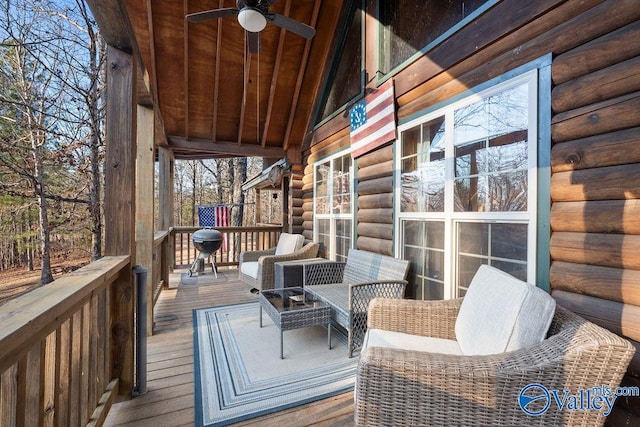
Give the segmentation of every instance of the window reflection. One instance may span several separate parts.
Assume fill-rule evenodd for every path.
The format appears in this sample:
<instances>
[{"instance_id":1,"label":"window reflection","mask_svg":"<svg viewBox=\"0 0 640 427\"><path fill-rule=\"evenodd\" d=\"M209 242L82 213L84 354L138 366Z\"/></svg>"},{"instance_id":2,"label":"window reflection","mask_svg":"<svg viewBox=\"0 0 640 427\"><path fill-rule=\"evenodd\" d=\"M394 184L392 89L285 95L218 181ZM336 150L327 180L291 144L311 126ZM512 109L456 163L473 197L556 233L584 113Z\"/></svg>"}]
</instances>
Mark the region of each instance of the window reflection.
<instances>
[{"instance_id":1,"label":"window reflection","mask_svg":"<svg viewBox=\"0 0 640 427\"><path fill-rule=\"evenodd\" d=\"M380 67L382 72L386 74L416 53L420 51L448 30L464 19L486 2L486 0L425 0L421 1L391 0L378 1L379 13L379 18L382 28L382 47L380 51Z\"/></svg>"},{"instance_id":2,"label":"window reflection","mask_svg":"<svg viewBox=\"0 0 640 427\"><path fill-rule=\"evenodd\" d=\"M353 2L357 4L351 7L349 20L350 24L344 37L334 57L336 61L332 66L331 82L323 103L323 107L319 117L318 122L323 120L339 109L361 93L363 89L362 78L362 9L359 2Z\"/></svg>"},{"instance_id":3,"label":"window reflection","mask_svg":"<svg viewBox=\"0 0 640 427\"><path fill-rule=\"evenodd\" d=\"M459 222L457 229L457 244L458 248L457 265L457 281L458 297L464 295L472 279L480 265L489 264L522 280L527 280L527 258L528 240L527 231L529 226L525 223L505 223Z\"/></svg>"},{"instance_id":4,"label":"window reflection","mask_svg":"<svg viewBox=\"0 0 640 427\"><path fill-rule=\"evenodd\" d=\"M436 300L444 298L444 221L419 221L407 220L402 223L402 231L404 244L402 258L410 261L409 282L413 287L409 291L415 299Z\"/></svg>"},{"instance_id":5,"label":"window reflection","mask_svg":"<svg viewBox=\"0 0 640 427\"><path fill-rule=\"evenodd\" d=\"M441 117L403 132L402 137L403 156L402 163L401 188L401 211L406 212L444 212L445 159L444 128L445 117Z\"/></svg>"},{"instance_id":6,"label":"window reflection","mask_svg":"<svg viewBox=\"0 0 640 427\"><path fill-rule=\"evenodd\" d=\"M413 297L423 299L463 296L480 265L489 264L526 281L535 245L529 238L535 206L529 206L530 185L535 185L534 170L537 143L530 141L530 123L535 121L537 98L529 96L531 80L523 79L516 83L506 83L500 92L495 90L481 98L476 95L465 104L453 104L436 112L441 115L431 120L432 114L421 123L401 130L398 147L400 225L402 257L411 261L410 282L414 284ZM452 265L445 271L445 262Z\"/></svg>"},{"instance_id":7,"label":"window reflection","mask_svg":"<svg viewBox=\"0 0 640 427\"><path fill-rule=\"evenodd\" d=\"M455 110L454 116L455 160L454 205L457 212L527 211L528 167L528 85L524 84Z\"/></svg>"},{"instance_id":8,"label":"window reflection","mask_svg":"<svg viewBox=\"0 0 640 427\"><path fill-rule=\"evenodd\" d=\"M352 180L353 160L348 153L315 165L314 200L314 227L317 241L322 244L322 252L326 258L334 260L345 260L352 242L353 221L352 214Z\"/></svg>"}]
</instances>

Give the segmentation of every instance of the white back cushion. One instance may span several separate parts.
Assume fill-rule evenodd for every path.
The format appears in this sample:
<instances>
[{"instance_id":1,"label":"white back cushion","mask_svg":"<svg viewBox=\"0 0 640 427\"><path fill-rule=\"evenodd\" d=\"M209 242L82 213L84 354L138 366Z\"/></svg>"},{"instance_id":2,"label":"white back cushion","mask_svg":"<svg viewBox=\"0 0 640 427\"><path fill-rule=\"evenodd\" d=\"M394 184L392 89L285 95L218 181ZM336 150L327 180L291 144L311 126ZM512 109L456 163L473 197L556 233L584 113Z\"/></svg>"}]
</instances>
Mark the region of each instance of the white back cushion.
<instances>
[{"instance_id":1,"label":"white back cushion","mask_svg":"<svg viewBox=\"0 0 640 427\"><path fill-rule=\"evenodd\" d=\"M483 264L474 277L462 302L455 326L456 338L464 355L479 355L494 354L515 350L541 342L545 337L555 312L555 300L544 291L495 268Z\"/></svg>"},{"instance_id":2,"label":"white back cushion","mask_svg":"<svg viewBox=\"0 0 640 427\"><path fill-rule=\"evenodd\" d=\"M299 234L282 233L279 238L279 240L276 248L275 255L283 255L292 253L302 248L304 241L304 236Z\"/></svg>"}]
</instances>

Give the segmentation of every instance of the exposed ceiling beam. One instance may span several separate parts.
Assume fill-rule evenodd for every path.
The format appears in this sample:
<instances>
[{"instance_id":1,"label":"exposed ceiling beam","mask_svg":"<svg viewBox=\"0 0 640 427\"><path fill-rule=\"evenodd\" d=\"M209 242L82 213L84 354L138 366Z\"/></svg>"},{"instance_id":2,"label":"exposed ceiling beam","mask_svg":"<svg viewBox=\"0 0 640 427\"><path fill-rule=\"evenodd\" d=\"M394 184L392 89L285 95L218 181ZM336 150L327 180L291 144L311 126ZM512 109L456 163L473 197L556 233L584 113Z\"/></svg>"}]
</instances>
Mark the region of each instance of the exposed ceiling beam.
<instances>
[{"instance_id":1,"label":"exposed ceiling beam","mask_svg":"<svg viewBox=\"0 0 640 427\"><path fill-rule=\"evenodd\" d=\"M147 0L147 21L149 37L149 45L151 60L149 64L152 82L151 86L153 95L155 99L159 102L158 93L157 68L155 50L154 30L153 19L153 11L152 4L151 0Z\"/></svg>"},{"instance_id":2,"label":"exposed ceiling beam","mask_svg":"<svg viewBox=\"0 0 640 427\"><path fill-rule=\"evenodd\" d=\"M236 155L224 154L212 154L192 152L184 152L180 151L172 150L175 160L198 160L217 159L221 159L236 158Z\"/></svg>"},{"instance_id":3,"label":"exposed ceiling beam","mask_svg":"<svg viewBox=\"0 0 640 427\"><path fill-rule=\"evenodd\" d=\"M245 45L244 62L244 73L243 94L242 98L240 116L238 126L238 137L237 144L240 145L242 144L242 139L245 122L245 117L247 105L248 91L248 84L251 67L252 54L249 52L248 47L247 33L245 30L245 40L244 47ZM257 93L259 90L259 85L260 84L256 83ZM256 60L259 61L259 54L256 55ZM258 131L256 128L256 132Z\"/></svg>"},{"instance_id":4,"label":"exposed ceiling beam","mask_svg":"<svg viewBox=\"0 0 640 427\"><path fill-rule=\"evenodd\" d=\"M299 70L290 110L288 123L286 129L283 146L284 150L287 150L291 144L290 141L290 137L297 108L297 104L299 99L304 75L308 61L311 47L311 40L307 39L305 46L304 51ZM320 8L321 0L315 0L313 13L310 26L316 27Z\"/></svg>"},{"instance_id":5,"label":"exposed ceiling beam","mask_svg":"<svg viewBox=\"0 0 640 427\"><path fill-rule=\"evenodd\" d=\"M222 46L222 19L217 19L217 32L215 60L214 83L212 125L212 137L215 141L217 137L217 130L218 108L219 102L218 98L219 94L220 70ZM224 0L219 0L219 8L223 8Z\"/></svg>"},{"instance_id":6,"label":"exposed ceiling beam","mask_svg":"<svg viewBox=\"0 0 640 427\"><path fill-rule=\"evenodd\" d=\"M277 158L285 157L286 153L282 148L270 147L262 147L258 145L249 144L239 145L235 142L206 140L202 139L192 139L188 140L181 136L168 136L169 147L176 150L187 151L193 151L215 155L228 155L240 157L254 157Z\"/></svg>"},{"instance_id":7,"label":"exposed ceiling beam","mask_svg":"<svg viewBox=\"0 0 640 427\"><path fill-rule=\"evenodd\" d=\"M120 0L86 0L94 17L100 28L101 33L108 45L112 46L124 51L131 53L133 49L134 42L132 40L133 31L127 14Z\"/></svg>"},{"instance_id":8,"label":"exposed ceiling beam","mask_svg":"<svg viewBox=\"0 0 640 427\"><path fill-rule=\"evenodd\" d=\"M274 65L269 94L267 111L266 113L262 137L261 146L265 147L269 128L275 95L277 87L278 78L282 55L284 50L284 43L287 30L281 27L280 32L278 46ZM285 17L290 15L291 0L287 0L284 11Z\"/></svg>"},{"instance_id":9,"label":"exposed ceiling beam","mask_svg":"<svg viewBox=\"0 0 640 427\"><path fill-rule=\"evenodd\" d=\"M183 41L183 60L184 92L184 117L185 123L184 136L189 139L189 124L190 120L189 113L189 27L187 19L183 19L183 30L184 34ZM188 0L183 0L183 16L185 16L189 13L188 4Z\"/></svg>"}]
</instances>

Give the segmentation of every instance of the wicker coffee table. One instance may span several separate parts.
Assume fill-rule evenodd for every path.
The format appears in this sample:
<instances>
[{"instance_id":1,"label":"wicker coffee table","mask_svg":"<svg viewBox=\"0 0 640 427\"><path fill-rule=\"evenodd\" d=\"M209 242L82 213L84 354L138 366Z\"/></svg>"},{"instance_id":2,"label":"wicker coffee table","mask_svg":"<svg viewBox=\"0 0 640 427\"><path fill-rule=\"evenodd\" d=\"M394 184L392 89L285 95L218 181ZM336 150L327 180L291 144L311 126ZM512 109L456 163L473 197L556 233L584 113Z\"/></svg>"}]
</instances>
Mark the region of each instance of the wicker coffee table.
<instances>
[{"instance_id":1,"label":"wicker coffee table","mask_svg":"<svg viewBox=\"0 0 640 427\"><path fill-rule=\"evenodd\" d=\"M323 302L315 300L300 287L293 287L274 290L263 291L259 294L260 308L260 327L262 327L262 315L263 309L268 314L280 331L280 358L283 359L283 332L289 330L319 325L327 325L328 346L331 350L331 345L330 306Z\"/></svg>"}]
</instances>

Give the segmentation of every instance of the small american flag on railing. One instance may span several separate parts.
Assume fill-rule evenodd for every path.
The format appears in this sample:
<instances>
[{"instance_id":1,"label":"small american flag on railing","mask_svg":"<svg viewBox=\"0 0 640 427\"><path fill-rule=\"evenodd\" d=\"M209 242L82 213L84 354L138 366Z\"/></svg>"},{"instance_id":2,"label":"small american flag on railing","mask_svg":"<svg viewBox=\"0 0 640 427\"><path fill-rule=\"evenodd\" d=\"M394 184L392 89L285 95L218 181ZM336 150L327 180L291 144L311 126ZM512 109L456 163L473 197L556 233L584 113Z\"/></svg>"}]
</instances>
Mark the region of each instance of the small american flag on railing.
<instances>
[{"instance_id":1,"label":"small american flag on railing","mask_svg":"<svg viewBox=\"0 0 640 427\"><path fill-rule=\"evenodd\" d=\"M394 87L393 79L389 79L375 90L375 92L367 96L351 108L350 113L350 132L352 152L352 157L355 158L380 146L397 138L396 137L395 104Z\"/></svg>"},{"instance_id":2,"label":"small american flag on railing","mask_svg":"<svg viewBox=\"0 0 640 427\"><path fill-rule=\"evenodd\" d=\"M230 221L229 208L225 205L217 205L213 206L198 206L199 224L200 227L229 227ZM222 252L226 252L227 248L226 236L223 232Z\"/></svg>"}]
</instances>

